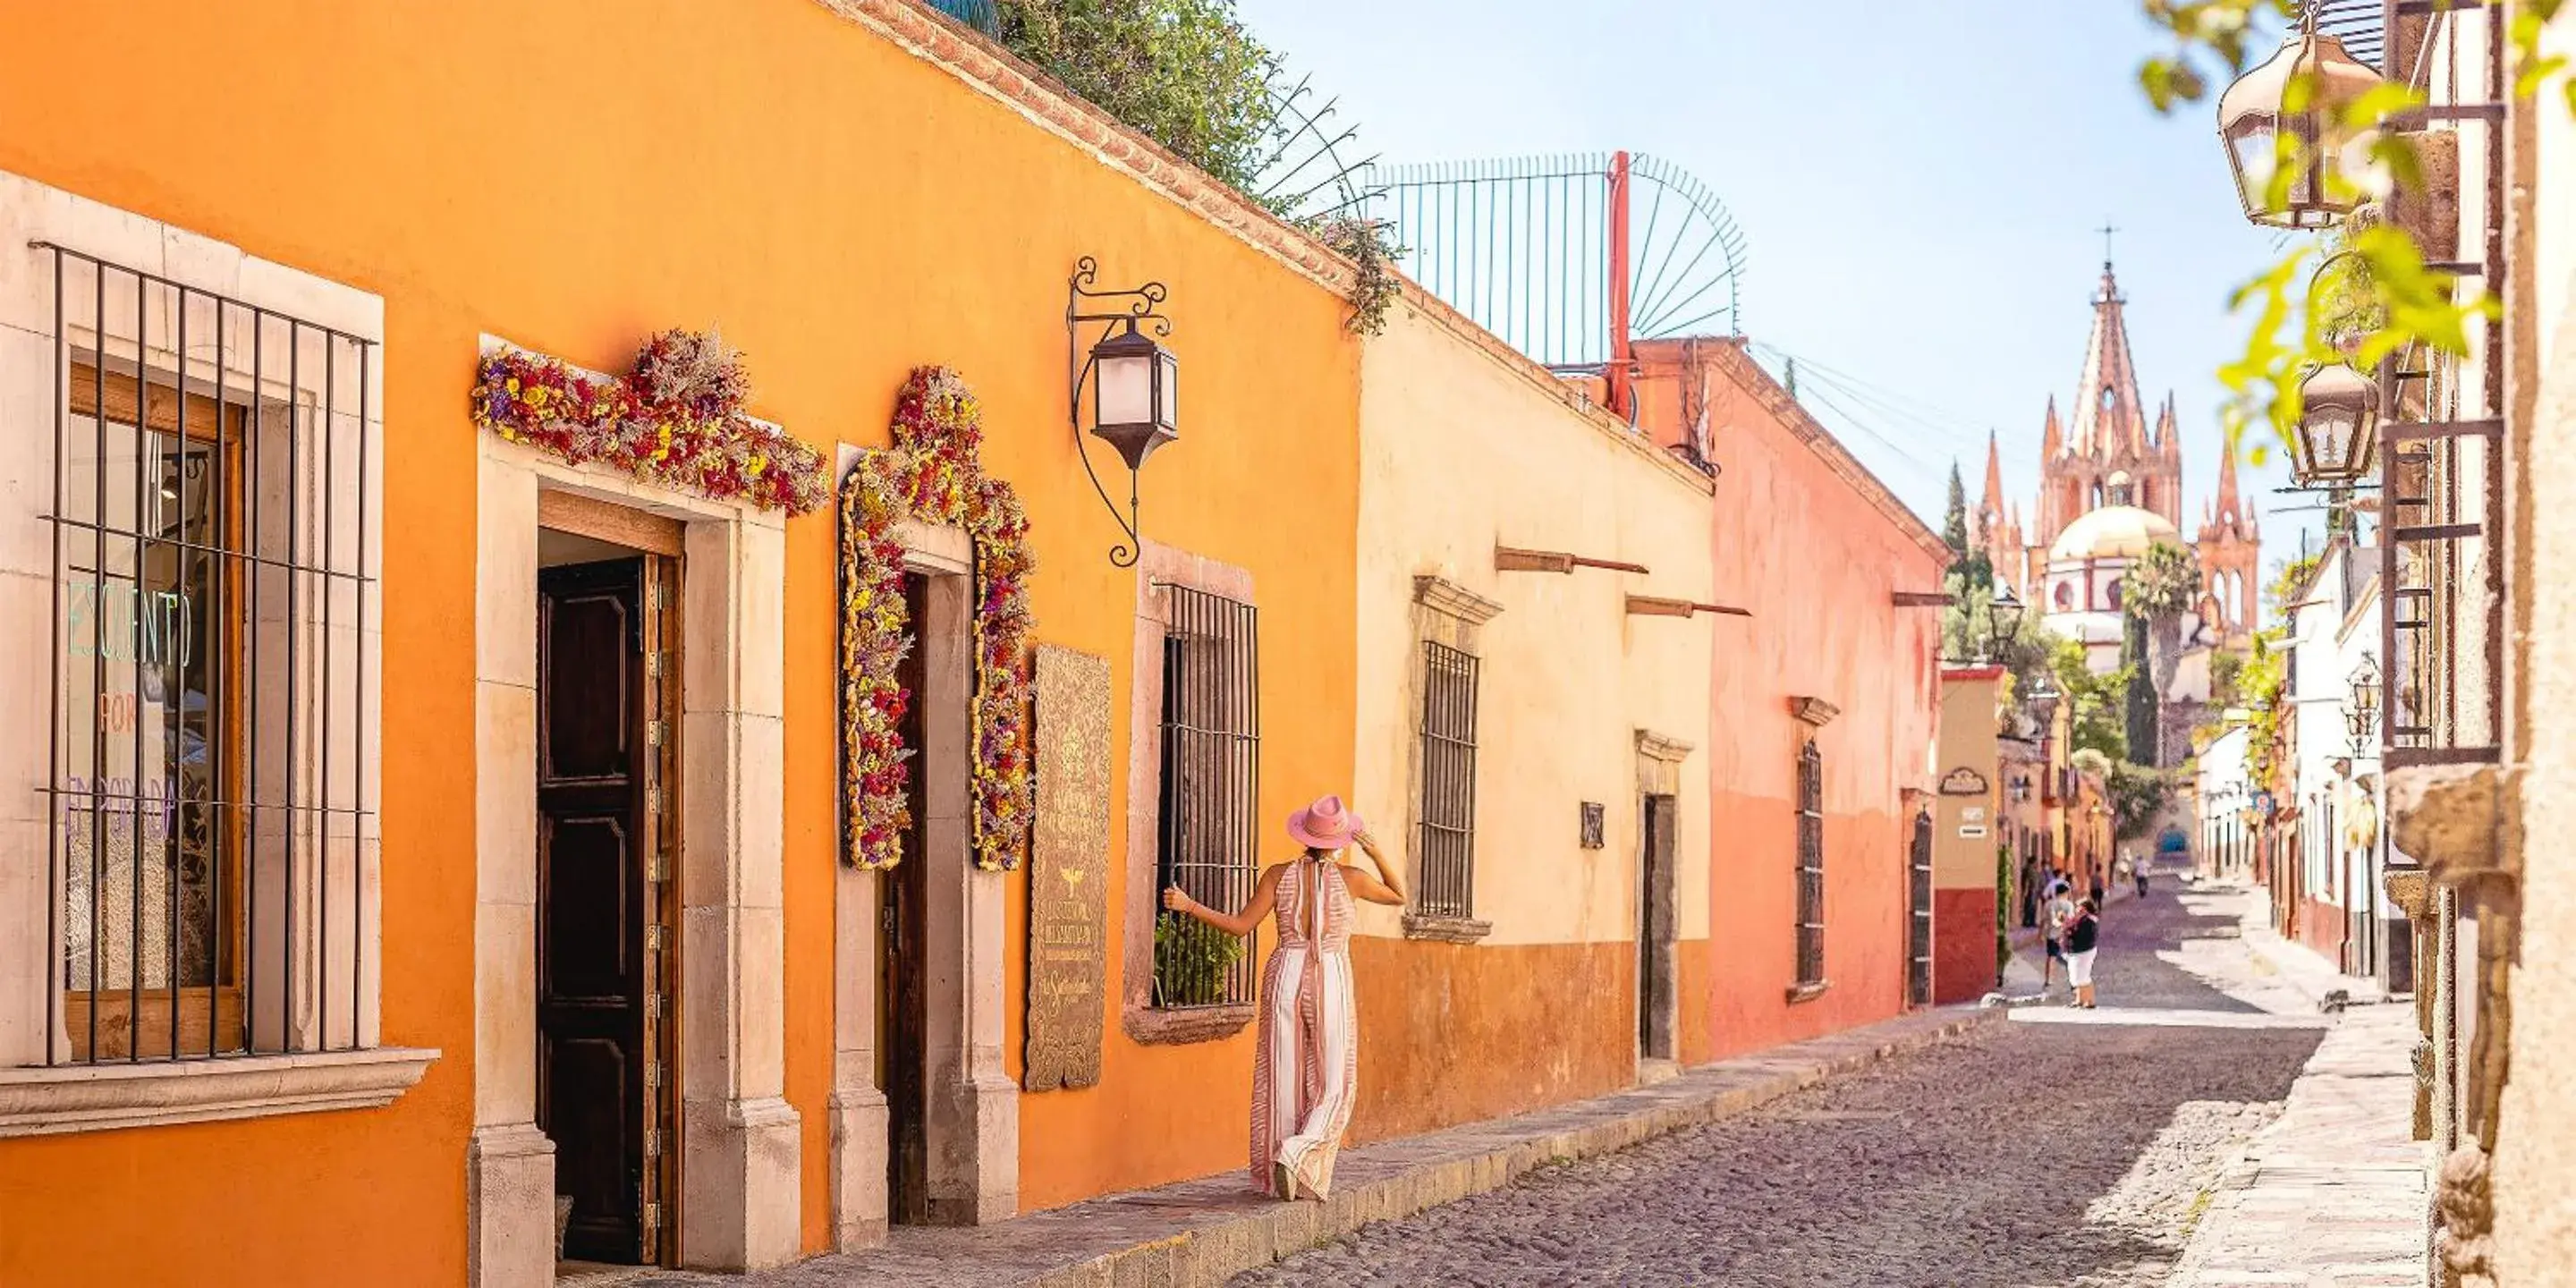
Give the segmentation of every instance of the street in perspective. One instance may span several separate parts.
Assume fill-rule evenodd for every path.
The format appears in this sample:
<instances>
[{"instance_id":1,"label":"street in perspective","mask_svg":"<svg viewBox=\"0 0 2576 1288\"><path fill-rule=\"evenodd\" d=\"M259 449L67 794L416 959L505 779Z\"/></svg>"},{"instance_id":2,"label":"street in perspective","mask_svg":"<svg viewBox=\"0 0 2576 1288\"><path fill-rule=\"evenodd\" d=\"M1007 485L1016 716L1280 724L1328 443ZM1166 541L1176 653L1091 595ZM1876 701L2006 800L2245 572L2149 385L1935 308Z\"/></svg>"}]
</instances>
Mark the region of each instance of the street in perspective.
<instances>
[{"instance_id":1,"label":"street in perspective","mask_svg":"<svg viewBox=\"0 0 2576 1288\"><path fill-rule=\"evenodd\" d=\"M0 1288L1522 1288L2576 1288L2576 846L2576 335L2576 4L2560 0L2052 0L2003 8L1860 0L452 0L439 4L0 0Z\"/></svg>"}]
</instances>

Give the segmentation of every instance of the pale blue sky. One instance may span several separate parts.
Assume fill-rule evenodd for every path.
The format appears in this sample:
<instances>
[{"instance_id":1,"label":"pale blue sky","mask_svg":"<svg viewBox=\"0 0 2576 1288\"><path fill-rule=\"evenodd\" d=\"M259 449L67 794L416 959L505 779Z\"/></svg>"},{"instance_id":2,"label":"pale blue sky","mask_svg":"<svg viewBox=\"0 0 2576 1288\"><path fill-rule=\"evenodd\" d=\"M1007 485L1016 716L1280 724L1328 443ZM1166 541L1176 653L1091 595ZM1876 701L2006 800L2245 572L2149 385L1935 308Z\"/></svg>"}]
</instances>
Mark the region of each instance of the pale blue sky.
<instances>
[{"instance_id":1,"label":"pale blue sky","mask_svg":"<svg viewBox=\"0 0 2576 1288\"><path fill-rule=\"evenodd\" d=\"M2226 312L2229 290L2280 252L2239 214L2205 106L2160 118L2143 102L2133 71L2157 41L2133 0L2047 0L2003 10L1951 0L1450 0L1238 0L1243 19L1361 128L1360 148L1396 163L1628 148L1678 162L1718 191L1751 240L1742 322L1749 337L1898 393L1931 410L1916 419L1863 411L1894 448L1817 407L1863 461L1937 524L1950 458L1959 457L1975 504L1987 427L2000 432L2006 493L2029 507L2047 398L2073 397L2109 217L2144 398L2175 394L2186 441L2186 532L2214 487L2219 451L2217 365L2242 346L2243 323ZM2263 514L2267 564L2295 550L2304 514ZM2259 510L2303 502L2269 490L2286 479L2276 458L2240 481Z\"/></svg>"}]
</instances>

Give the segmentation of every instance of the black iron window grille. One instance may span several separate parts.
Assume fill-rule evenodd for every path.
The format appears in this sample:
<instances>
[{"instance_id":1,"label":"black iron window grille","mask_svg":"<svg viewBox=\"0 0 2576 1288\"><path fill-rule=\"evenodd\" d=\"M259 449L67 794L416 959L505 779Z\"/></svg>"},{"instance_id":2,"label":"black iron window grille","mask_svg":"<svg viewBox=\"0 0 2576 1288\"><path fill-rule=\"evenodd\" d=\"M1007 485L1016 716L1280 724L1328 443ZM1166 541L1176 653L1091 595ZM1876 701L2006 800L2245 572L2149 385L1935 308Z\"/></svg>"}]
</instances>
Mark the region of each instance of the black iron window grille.
<instances>
[{"instance_id":1,"label":"black iron window grille","mask_svg":"<svg viewBox=\"0 0 2576 1288\"><path fill-rule=\"evenodd\" d=\"M1824 906L1822 785L1820 752L1813 741L1807 741L1799 753L1797 777L1797 984L1803 987L1824 984Z\"/></svg>"},{"instance_id":2,"label":"black iron window grille","mask_svg":"<svg viewBox=\"0 0 2576 1288\"><path fill-rule=\"evenodd\" d=\"M168 1061L353 1048L372 1044L369 876L374 866L375 686L367 643L380 629L367 482L381 466L368 414L374 346L361 338L54 246L52 563L48 854L57 977L48 989L49 1063Z\"/></svg>"},{"instance_id":3,"label":"black iron window grille","mask_svg":"<svg viewBox=\"0 0 2576 1288\"><path fill-rule=\"evenodd\" d=\"M1158 794L1158 887L1176 886L1203 905L1231 912L1247 904L1257 875L1259 757L1257 611L1253 605L1188 587L1161 585L1168 602L1162 657L1161 759ZM1258 927L1239 939L1177 914L1165 913L1157 924L1153 1004L1164 1009L1249 1004L1257 976Z\"/></svg>"},{"instance_id":4,"label":"black iron window grille","mask_svg":"<svg viewBox=\"0 0 2576 1288\"><path fill-rule=\"evenodd\" d=\"M1472 654L1432 641L1425 641L1419 754L1421 762L1417 808L1419 868L1418 910L1426 916L1472 917L1477 709L1480 660Z\"/></svg>"},{"instance_id":5,"label":"black iron window grille","mask_svg":"<svg viewBox=\"0 0 2576 1288\"><path fill-rule=\"evenodd\" d=\"M1580 802L1579 817L1579 847L1587 849L1601 849L1606 847L1606 806L1602 802Z\"/></svg>"}]
</instances>

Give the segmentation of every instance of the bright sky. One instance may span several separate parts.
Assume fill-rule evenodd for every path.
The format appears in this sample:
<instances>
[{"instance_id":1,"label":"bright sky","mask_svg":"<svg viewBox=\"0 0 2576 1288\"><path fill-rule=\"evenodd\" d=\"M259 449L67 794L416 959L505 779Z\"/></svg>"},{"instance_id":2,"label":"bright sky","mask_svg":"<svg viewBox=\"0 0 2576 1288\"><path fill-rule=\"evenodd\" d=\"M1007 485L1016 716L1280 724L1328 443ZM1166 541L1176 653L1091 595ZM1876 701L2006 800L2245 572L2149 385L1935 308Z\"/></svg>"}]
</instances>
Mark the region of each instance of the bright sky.
<instances>
[{"instance_id":1,"label":"bright sky","mask_svg":"<svg viewBox=\"0 0 2576 1288\"><path fill-rule=\"evenodd\" d=\"M2109 219L2143 397L2152 405L2173 391L2185 440L2186 534L2214 489L2219 451L2217 366L2242 348L2245 324L2227 313L2230 289L2279 255L2273 235L2241 219L2206 105L2161 118L2144 103L2134 69L2159 44L2134 0L2047 0L2003 10L1936 0L1450 0L1237 0L1245 22L1360 127L1359 149L1393 163L1626 149L1672 160L1714 187L1751 240L1742 325L1751 339L1867 382L1916 408L1911 417L1857 407L1865 426L1808 403L1888 485L1937 525L1951 458L1960 460L1972 507L1980 486L1986 428L2000 432L2006 493L2030 511L2046 402L2073 399ZM2277 456L2239 480L2263 518L2266 566L2293 552L2315 513L2269 513L2307 500L2271 491L2288 480Z\"/></svg>"}]
</instances>

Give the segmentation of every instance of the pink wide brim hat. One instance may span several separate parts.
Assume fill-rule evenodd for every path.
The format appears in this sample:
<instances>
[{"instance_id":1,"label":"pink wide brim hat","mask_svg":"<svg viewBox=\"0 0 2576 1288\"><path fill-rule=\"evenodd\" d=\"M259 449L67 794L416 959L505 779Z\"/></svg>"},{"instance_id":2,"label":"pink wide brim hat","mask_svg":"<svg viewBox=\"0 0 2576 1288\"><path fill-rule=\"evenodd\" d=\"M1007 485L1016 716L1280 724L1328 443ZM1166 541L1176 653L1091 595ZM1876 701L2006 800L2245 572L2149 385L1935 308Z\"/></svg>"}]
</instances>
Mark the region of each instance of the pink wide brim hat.
<instances>
[{"instance_id":1,"label":"pink wide brim hat","mask_svg":"<svg viewBox=\"0 0 2576 1288\"><path fill-rule=\"evenodd\" d=\"M1336 795L1327 795L1308 806L1292 813L1287 822L1287 828L1293 839L1311 848L1322 850L1345 849L1365 827L1364 821Z\"/></svg>"}]
</instances>

